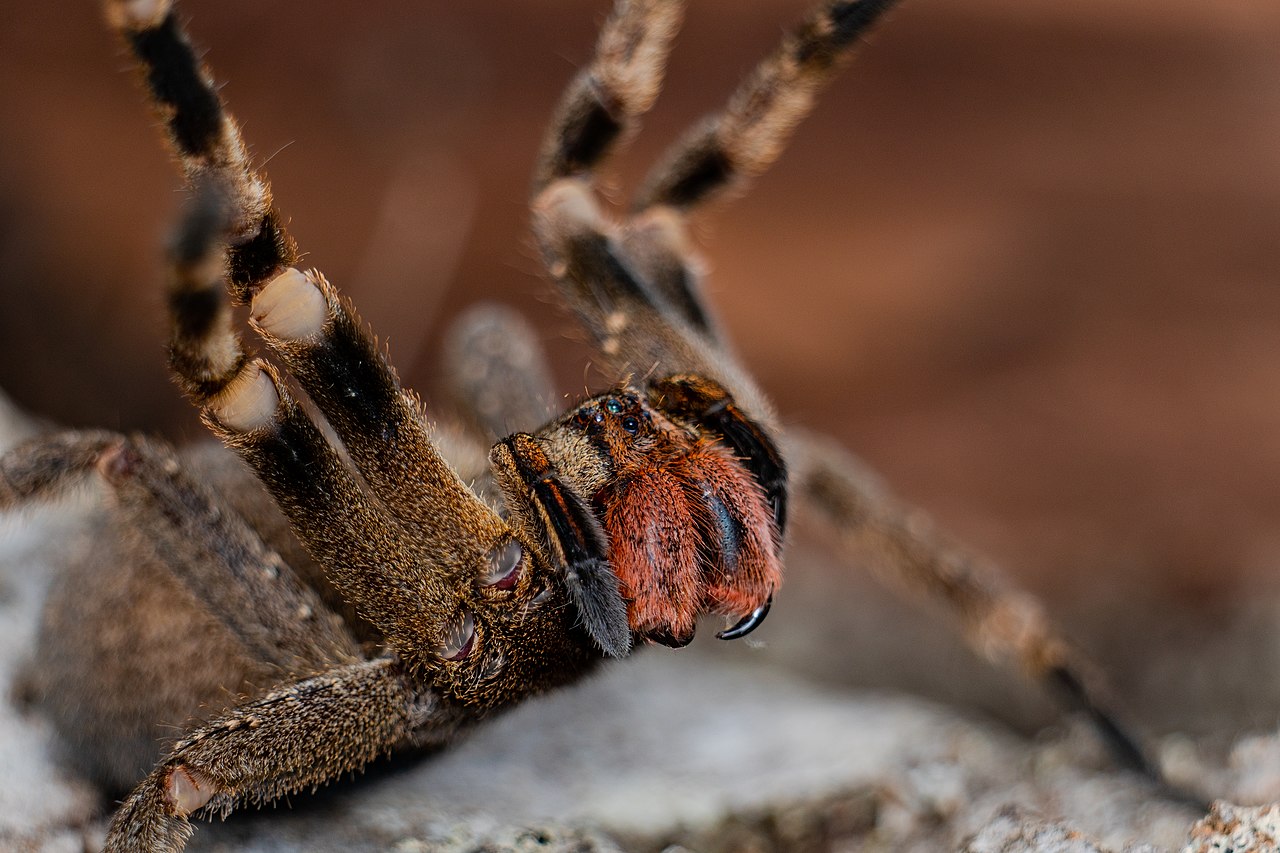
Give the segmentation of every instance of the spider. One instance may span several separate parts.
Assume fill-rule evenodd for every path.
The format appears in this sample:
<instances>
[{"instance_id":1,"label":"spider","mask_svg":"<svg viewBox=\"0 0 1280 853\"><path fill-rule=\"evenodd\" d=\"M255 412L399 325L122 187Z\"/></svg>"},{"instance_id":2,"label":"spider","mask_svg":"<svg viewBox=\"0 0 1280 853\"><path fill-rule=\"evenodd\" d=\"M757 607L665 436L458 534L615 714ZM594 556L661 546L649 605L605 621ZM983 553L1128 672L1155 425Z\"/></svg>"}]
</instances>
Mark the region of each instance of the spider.
<instances>
[{"instance_id":1,"label":"spider","mask_svg":"<svg viewBox=\"0 0 1280 853\"><path fill-rule=\"evenodd\" d=\"M744 637L763 622L782 581L781 558L790 500L850 541L871 541L910 592L939 599L955 610L971 643L995 662L1014 662L1092 719L1120 762L1159 781L1158 770L1085 680L1086 666L1029 597L1005 587L976 559L942 540L884 495L854 459L822 437L783 431L765 396L735 359L702 298L686 222L709 201L738 190L772 163L822 87L893 0L830 0L815 9L745 81L720 112L675 143L619 222L600 210L593 176L653 102L682 10L678 0L620 0L602 29L593 60L567 87L534 168L532 203L534 235L555 288L589 333L618 384L553 417L529 331L506 312L477 313L455 338L454 357L466 423L448 425L401 386L384 350L323 274L298 268L299 252L216 89L167 0L107 0L108 17L134 54L193 194L170 251L170 365L213 433L239 457L105 432L69 432L37 438L0 459L0 509L52 497L90 474L105 483L121 533L87 564L73 567L51 595L35 668L42 703L85 770L109 788L131 788L109 829L108 850L179 850L191 834L190 815L220 813L326 782L397 748L441 746L505 707L582 678L603 660L649 644L685 646L706 613L730 618L721 640ZM248 355L233 324L232 304L246 305L267 357ZM185 722L184 734L161 749L162 725ZM545 426L503 437L507 422Z\"/></svg>"}]
</instances>

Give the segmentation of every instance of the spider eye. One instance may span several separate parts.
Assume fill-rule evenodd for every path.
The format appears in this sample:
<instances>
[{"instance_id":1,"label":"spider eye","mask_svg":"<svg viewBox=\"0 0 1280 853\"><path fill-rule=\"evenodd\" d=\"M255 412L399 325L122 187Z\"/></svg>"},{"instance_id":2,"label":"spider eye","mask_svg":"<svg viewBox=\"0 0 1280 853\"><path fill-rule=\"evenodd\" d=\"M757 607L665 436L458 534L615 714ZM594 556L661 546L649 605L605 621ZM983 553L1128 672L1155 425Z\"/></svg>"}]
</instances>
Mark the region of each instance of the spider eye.
<instances>
[{"instance_id":1,"label":"spider eye","mask_svg":"<svg viewBox=\"0 0 1280 853\"><path fill-rule=\"evenodd\" d=\"M514 588L519 578L520 564L523 554L523 550L518 541L511 539L493 549L488 556L489 568L482 578L482 584L504 590Z\"/></svg>"},{"instance_id":2,"label":"spider eye","mask_svg":"<svg viewBox=\"0 0 1280 853\"><path fill-rule=\"evenodd\" d=\"M475 624L473 614L468 610L463 609L452 623L447 627L443 641L437 649L437 653L446 660L453 661L461 660L467 657L473 649L475 636Z\"/></svg>"},{"instance_id":3,"label":"spider eye","mask_svg":"<svg viewBox=\"0 0 1280 853\"><path fill-rule=\"evenodd\" d=\"M634 416L626 416L621 423L622 427L627 433L636 434L639 430L639 421Z\"/></svg>"},{"instance_id":4,"label":"spider eye","mask_svg":"<svg viewBox=\"0 0 1280 853\"><path fill-rule=\"evenodd\" d=\"M605 402L605 407L610 414L618 414L622 412L623 407L620 401L615 398L610 397Z\"/></svg>"}]
</instances>

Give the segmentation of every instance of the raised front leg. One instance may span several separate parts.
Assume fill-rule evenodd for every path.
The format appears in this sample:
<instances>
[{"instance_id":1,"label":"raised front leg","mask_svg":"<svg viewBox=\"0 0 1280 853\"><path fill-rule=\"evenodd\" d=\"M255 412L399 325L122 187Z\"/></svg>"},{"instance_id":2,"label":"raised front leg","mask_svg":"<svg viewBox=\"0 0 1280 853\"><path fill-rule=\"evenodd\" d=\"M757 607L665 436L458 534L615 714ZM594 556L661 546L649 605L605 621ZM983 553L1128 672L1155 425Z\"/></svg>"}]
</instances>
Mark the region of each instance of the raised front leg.
<instances>
[{"instance_id":1,"label":"raised front leg","mask_svg":"<svg viewBox=\"0 0 1280 853\"><path fill-rule=\"evenodd\" d=\"M171 361L180 381L216 433L254 469L339 591L402 658L480 709L502 705L579 675L594 660L590 648L565 612L563 587L546 563L528 558L500 516L471 492L435 449L418 401L402 388L386 354L352 309L318 273L295 270L296 250L262 191L266 180L248 166L236 127L166 4L110 3L112 16L142 63L152 96L197 193L175 245L169 302L172 321ZM223 289L250 305L253 324L273 354L339 433L345 455L329 443L273 364L248 357L234 332ZM217 133L191 133L191 129L217 126Z\"/></svg>"},{"instance_id":2,"label":"raised front leg","mask_svg":"<svg viewBox=\"0 0 1280 853\"><path fill-rule=\"evenodd\" d=\"M875 556L871 569L885 581L914 599L937 602L957 618L970 646L997 665L1013 665L1044 686L1069 709L1085 712L1115 757L1127 767L1160 782L1162 776L1145 749L1109 708L1103 686L1079 653L1051 623L1037 599L1010 586L990 563L940 535L922 512L900 505L862 464L834 442L796 430L787 444L793 464L793 494L815 520L851 558L868 550Z\"/></svg>"}]
</instances>

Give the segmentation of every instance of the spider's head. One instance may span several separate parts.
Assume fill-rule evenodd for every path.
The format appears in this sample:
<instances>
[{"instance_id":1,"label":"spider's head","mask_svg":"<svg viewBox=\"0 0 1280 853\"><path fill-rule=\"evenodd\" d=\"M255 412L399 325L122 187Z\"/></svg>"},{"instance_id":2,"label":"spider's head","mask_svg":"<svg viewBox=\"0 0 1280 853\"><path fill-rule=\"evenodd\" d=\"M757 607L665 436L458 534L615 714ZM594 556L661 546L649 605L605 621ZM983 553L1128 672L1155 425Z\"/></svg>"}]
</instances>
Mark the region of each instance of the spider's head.
<instances>
[{"instance_id":1,"label":"spider's head","mask_svg":"<svg viewBox=\"0 0 1280 853\"><path fill-rule=\"evenodd\" d=\"M709 379L685 376L653 383L643 392L625 386L587 400L533 436L514 436L501 443L496 458L501 480L511 484L513 472L533 499L526 503L552 564L560 568L585 629L608 652L619 634L679 648L692 641L698 616L716 612L738 621L719 636L725 640L745 636L762 622L781 577L779 550L786 477L775 447L762 428L740 415L728 393Z\"/></svg>"}]
</instances>

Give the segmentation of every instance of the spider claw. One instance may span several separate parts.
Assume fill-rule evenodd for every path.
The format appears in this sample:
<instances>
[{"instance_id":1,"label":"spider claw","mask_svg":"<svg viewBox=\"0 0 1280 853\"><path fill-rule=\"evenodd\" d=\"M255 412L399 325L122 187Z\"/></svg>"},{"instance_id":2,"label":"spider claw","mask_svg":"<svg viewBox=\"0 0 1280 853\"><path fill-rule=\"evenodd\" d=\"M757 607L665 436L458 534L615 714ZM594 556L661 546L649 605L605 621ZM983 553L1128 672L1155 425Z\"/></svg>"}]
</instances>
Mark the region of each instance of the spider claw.
<instances>
[{"instance_id":1,"label":"spider claw","mask_svg":"<svg viewBox=\"0 0 1280 853\"><path fill-rule=\"evenodd\" d=\"M765 603L733 626L717 633L717 638L723 640L733 640L741 638L751 633L762 623L769 612L772 602L772 596L770 596Z\"/></svg>"}]
</instances>

